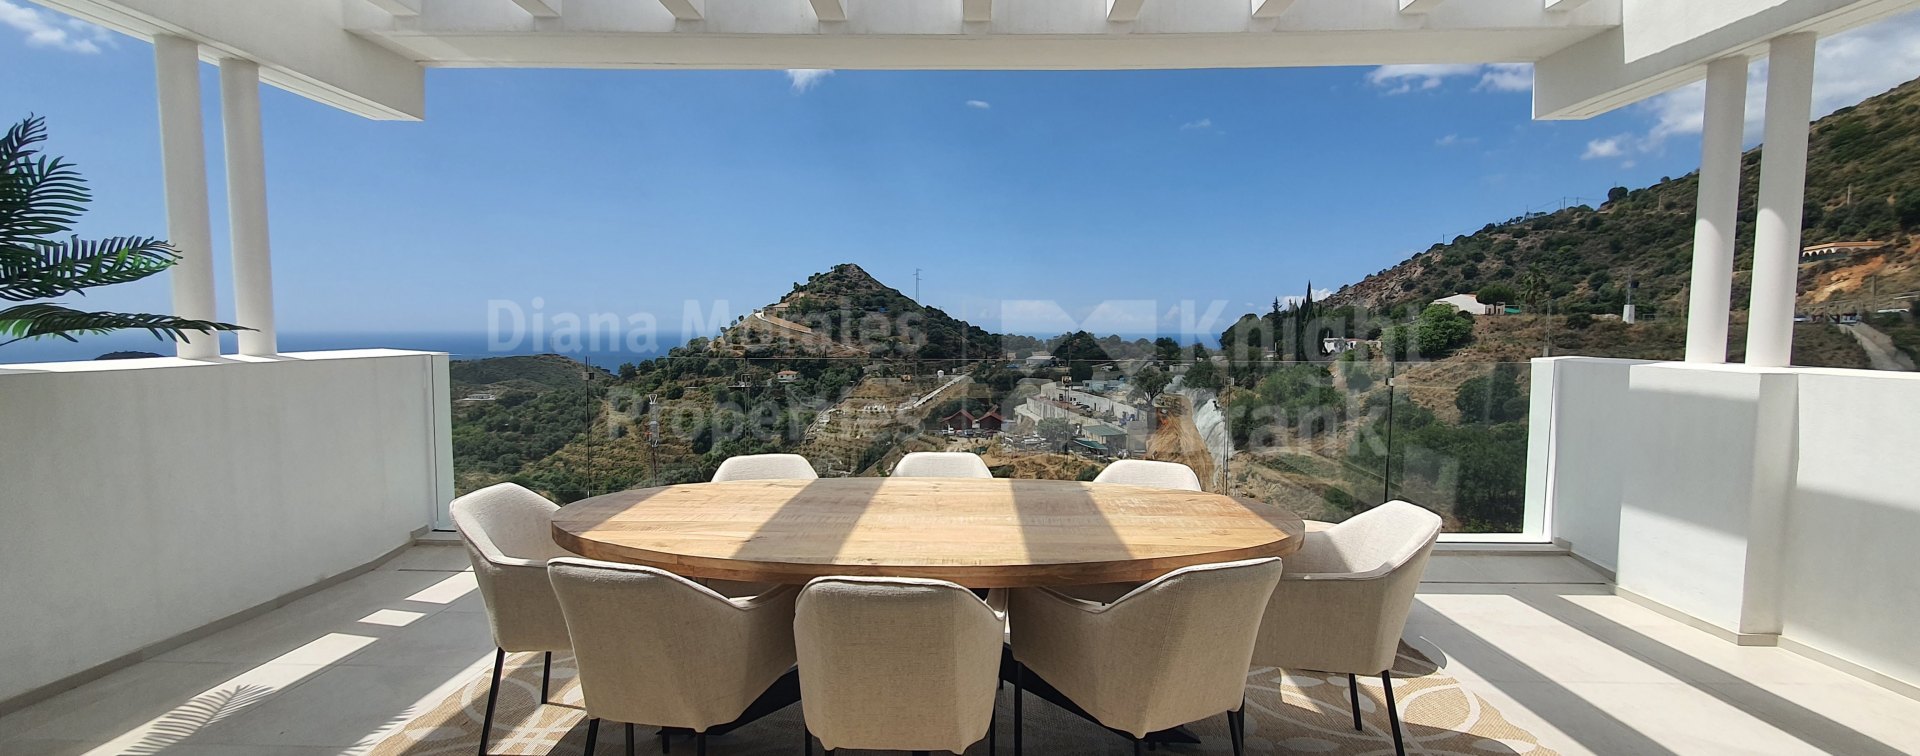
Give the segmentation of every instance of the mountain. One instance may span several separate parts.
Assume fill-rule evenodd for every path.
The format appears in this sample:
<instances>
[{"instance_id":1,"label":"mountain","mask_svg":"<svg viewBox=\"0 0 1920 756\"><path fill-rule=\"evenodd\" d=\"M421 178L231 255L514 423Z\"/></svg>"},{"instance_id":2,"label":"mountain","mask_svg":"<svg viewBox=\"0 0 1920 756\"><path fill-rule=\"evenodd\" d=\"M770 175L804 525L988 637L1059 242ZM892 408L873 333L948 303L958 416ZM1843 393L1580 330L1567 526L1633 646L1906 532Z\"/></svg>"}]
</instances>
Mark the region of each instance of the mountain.
<instances>
[{"instance_id":1,"label":"mountain","mask_svg":"<svg viewBox=\"0 0 1920 756\"><path fill-rule=\"evenodd\" d=\"M874 278L856 264L846 263L810 276L777 302L741 318L708 347L715 352L753 358L806 356L855 357L947 362L1001 354L1001 337L955 318L937 308L926 307Z\"/></svg>"},{"instance_id":2,"label":"mountain","mask_svg":"<svg viewBox=\"0 0 1920 756\"><path fill-rule=\"evenodd\" d=\"M1438 245L1334 293L1327 304L1387 308L1425 303L1444 296L1494 289L1495 299L1560 313L1618 314L1626 299L1628 281L1638 282L1635 300L1643 314L1680 316L1684 313L1690 272L1698 178L1695 173L1639 189L1614 188L1599 209L1584 206L1514 218ZM1870 240L1889 242L1883 249L1803 266L1801 275L1802 307L1818 308L1874 296L1920 289L1920 258L1911 234L1920 228L1920 79L1816 121L1810 140L1804 244ZM1733 307L1746 309L1761 149L1744 154Z\"/></svg>"}]
</instances>

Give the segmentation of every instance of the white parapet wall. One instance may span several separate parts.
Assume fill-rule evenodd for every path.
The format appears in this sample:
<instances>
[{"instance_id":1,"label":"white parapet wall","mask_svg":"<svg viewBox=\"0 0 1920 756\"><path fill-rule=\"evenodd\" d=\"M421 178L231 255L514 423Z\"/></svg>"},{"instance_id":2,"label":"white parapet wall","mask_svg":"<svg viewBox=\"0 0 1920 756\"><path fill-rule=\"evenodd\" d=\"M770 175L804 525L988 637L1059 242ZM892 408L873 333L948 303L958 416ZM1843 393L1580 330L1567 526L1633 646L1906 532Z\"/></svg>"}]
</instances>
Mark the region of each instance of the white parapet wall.
<instances>
[{"instance_id":1,"label":"white parapet wall","mask_svg":"<svg viewBox=\"0 0 1920 756\"><path fill-rule=\"evenodd\" d=\"M0 704L146 653L166 641L367 565L402 547L433 523L452 492L446 354L365 350L209 360L155 359L0 366L0 543L0 700Z\"/></svg>"},{"instance_id":2,"label":"white parapet wall","mask_svg":"<svg viewBox=\"0 0 1920 756\"><path fill-rule=\"evenodd\" d=\"M1532 410L1553 418L1529 443L1545 457L1546 472L1530 476L1529 496L1547 500L1555 538L1570 542L1574 554L1616 571L1619 589L1737 642L1788 646L1909 695L1920 695L1920 652L1911 641L1920 622L1920 572L1914 544L1920 544L1920 466L1913 463L1913 428L1920 427L1920 373L1555 358L1535 361L1536 376L1547 376L1546 391L1536 379Z\"/></svg>"}]
</instances>

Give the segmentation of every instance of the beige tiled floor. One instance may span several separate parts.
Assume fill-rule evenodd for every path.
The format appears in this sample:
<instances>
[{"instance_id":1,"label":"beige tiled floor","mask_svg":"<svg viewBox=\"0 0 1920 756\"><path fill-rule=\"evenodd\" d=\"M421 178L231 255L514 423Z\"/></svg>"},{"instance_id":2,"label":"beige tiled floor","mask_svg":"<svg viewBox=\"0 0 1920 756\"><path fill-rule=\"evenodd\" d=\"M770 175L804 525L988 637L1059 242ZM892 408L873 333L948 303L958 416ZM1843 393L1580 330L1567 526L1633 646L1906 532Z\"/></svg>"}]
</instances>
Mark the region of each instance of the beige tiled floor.
<instances>
[{"instance_id":1,"label":"beige tiled floor","mask_svg":"<svg viewBox=\"0 0 1920 756\"><path fill-rule=\"evenodd\" d=\"M1920 752L1920 704L1779 649L1736 647L1620 598L1595 574L1567 557L1449 554L1433 558L1406 637L1548 746L1569 754L1891 754ZM29 756L44 754L330 754L358 752L487 666L492 648L465 555L460 548L430 544L409 550L376 570L265 615L0 719L0 755Z\"/></svg>"}]
</instances>

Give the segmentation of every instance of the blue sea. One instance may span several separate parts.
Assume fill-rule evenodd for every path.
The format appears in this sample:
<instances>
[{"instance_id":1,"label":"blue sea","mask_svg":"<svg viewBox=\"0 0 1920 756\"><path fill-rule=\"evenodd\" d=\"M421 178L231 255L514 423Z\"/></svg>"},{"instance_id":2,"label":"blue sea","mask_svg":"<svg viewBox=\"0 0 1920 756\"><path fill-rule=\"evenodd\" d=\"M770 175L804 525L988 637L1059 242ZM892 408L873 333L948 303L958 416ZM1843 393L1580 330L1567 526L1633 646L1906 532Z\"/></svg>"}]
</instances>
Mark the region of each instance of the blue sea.
<instances>
[{"instance_id":1,"label":"blue sea","mask_svg":"<svg viewBox=\"0 0 1920 756\"><path fill-rule=\"evenodd\" d=\"M297 352L373 348L386 348L446 352L456 360L544 353L558 353L610 370L625 362L637 362L662 354L665 348L646 352L628 352L612 344L600 349L583 348L572 351L557 350L545 344L539 350L527 339L509 349L491 348L487 333L279 333L278 345L281 352ZM111 352L132 351L171 356L176 351L173 342L155 338L144 332L123 332L96 336L80 336L78 343L61 339L39 339L0 346L0 364L90 360ZM223 335L222 354L237 353L235 336Z\"/></svg>"},{"instance_id":2,"label":"blue sea","mask_svg":"<svg viewBox=\"0 0 1920 756\"><path fill-rule=\"evenodd\" d=\"M372 348L384 348L447 352L456 360L555 352L610 371L627 362L638 362L663 354L668 345L649 351L627 351L622 344L591 345L570 351L543 344L538 348L527 338L508 348L496 348L485 333L412 332L306 333L294 332L279 334L280 352L296 352ZM111 352L150 352L165 356L174 355L174 342L154 338L144 332L123 332L104 335L79 337L78 343L59 339L39 339L0 346L0 365L45 362L92 360ZM1210 335L1196 337L1171 334L1185 343L1199 342L1217 348L1217 337ZM236 336L228 334L222 336L222 354L237 353ZM1130 334L1123 339L1154 338L1155 334ZM1040 338L1052 338L1059 334L1034 335Z\"/></svg>"}]
</instances>

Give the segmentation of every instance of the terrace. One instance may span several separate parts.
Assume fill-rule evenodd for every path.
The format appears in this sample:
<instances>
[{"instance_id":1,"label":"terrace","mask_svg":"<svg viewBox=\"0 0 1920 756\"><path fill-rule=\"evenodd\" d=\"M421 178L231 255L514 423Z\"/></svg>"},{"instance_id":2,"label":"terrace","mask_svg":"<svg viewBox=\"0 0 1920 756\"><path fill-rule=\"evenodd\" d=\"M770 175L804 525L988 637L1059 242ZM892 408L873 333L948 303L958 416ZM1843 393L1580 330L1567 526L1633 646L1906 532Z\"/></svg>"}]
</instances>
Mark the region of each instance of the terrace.
<instances>
[{"instance_id":1,"label":"terrace","mask_svg":"<svg viewBox=\"0 0 1920 756\"><path fill-rule=\"evenodd\" d=\"M1449 533L1423 584L1405 640L1420 656L1543 747L1566 753L1896 753L1920 750L1909 722L1920 720L1920 579L1911 568L1920 529L1920 474L1905 458L1920 417L1920 376L1792 366L1792 334L1815 40L1918 6L1909 0L1773 0L1763 3L1644 0L912 0L485 0L302 0L265 12L245 1L43 0L41 4L154 43L169 233L185 260L171 273L176 314L210 318L215 302L199 74L202 62L219 65L237 320L253 328L227 356L211 338L189 339L172 358L0 368L0 426L16 446L46 452L2 457L0 661L0 750L9 753L328 753L366 750L482 677L490 643L463 552L445 545L455 487L447 354L386 350L282 354L276 345L258 90L262 82L373 120L425 117L425 67L1103 69L1494 63L1533 63L1536 118L1587 118L1705 78L1707 111L1684 362L1554 357L1515 367L1526 388L1524 487L1511 533ZM1746 363L1726 363L1747 64L1770 60ZM1399 463L1381 463L1386 492L1439 508L1451 505L1444 474L1426 488L1395 481ZM1254 718L1254 752L1305 749L1279 722ZM1428 376L1414 372L1390 385L1417 394ZM98 468L100 458L141 463Z\"/></svg>"}]
</instances>

